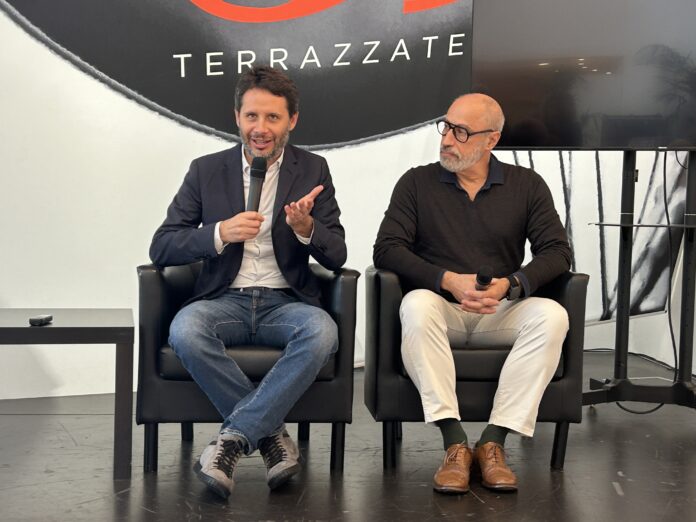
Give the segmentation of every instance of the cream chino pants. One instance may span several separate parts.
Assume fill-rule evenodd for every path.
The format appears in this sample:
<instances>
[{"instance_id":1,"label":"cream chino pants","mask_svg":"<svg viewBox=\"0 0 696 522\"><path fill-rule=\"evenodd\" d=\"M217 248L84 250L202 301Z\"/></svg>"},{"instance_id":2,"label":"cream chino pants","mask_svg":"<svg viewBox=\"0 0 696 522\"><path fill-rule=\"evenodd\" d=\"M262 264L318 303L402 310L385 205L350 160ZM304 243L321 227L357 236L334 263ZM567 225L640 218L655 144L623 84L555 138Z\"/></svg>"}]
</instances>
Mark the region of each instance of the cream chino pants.
<instances>
[{"instance_id":1,"label":"cream chino pants","mask_svg":"<svg viewBox=\"0 0 696 522\"><path fill-rule=\"evenodd\" d=\"M566 310L556 302L549 299L533 297L512 301L502 300L495 314L486 315L467 312L432 291L419 289L410 292L404 297L400 309L402 329L402 342L401 351L405 369L420 393L426 422L431 423L444 418L460 419L455 387L456 382L454 361L450 343L460 346L473 345L478 347L512 345L512 349L502 368L489 423L508 428L525 436L533 436L540 400L558 365L563 341L568 330L568 318Z\"/></svg>"}]
</instances>

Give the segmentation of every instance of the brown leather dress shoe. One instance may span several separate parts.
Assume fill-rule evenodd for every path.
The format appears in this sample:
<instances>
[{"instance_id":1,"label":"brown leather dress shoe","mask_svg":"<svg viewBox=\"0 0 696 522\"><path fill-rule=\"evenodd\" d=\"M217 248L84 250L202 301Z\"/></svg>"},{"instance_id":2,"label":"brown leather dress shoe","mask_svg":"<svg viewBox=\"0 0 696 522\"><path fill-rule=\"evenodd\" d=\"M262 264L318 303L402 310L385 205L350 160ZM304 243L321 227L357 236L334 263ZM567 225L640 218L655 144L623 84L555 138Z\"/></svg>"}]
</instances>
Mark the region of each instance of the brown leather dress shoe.
<instances>
[{"instance_id":1,"label":"brown leather dress shoe","mask_svg":"<svg viewBox=\"0 0 696 522\"><path fill-rule=\"evenodd\" d=\"M464 443L450 445L446 451L443 463L438 469L433 478L433 486L434 490L440 493L451 494L462 494L469 491L469 485L470 469L473 458L472 450Z\"/></svg>"},{"instance_id":2,"label":"brown leather dress shoe","mask_svg":"<svg viewBox=\"0 0 696 522\"><path fill-rule=\"evenodd\" d=\"M476 448L474 452L474 458L481 472L482 478L482 484L484 487L498 491L517 491L517 480L515 475L512 471L506 464L504 450L502 446L494 442L488 442Z\"/></svg>"}]
</instances>

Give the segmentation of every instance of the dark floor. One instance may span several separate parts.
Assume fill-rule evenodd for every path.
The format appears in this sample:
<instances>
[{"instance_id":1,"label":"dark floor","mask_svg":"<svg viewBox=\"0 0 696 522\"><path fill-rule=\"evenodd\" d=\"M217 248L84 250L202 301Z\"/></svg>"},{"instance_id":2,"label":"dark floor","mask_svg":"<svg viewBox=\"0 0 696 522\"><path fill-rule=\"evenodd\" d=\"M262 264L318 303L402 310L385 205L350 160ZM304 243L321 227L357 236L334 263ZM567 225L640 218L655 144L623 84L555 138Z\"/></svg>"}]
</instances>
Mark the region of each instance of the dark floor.
<instances>
[{"instance_id":1,"label":"dark floor","mask_svg":"<svg viewBox=\"0 0 696 522\"><path fill-rule=\"evenodd\" d=\"M420 521L433 519L531 521L540 520L567 521L616 520L621 521L696 520L696 417L693 410L669 405L650 415L631 415L612 404L583 409L584 423L571 426L564 472L550 472L549 463L554 425L540 424L533 440L510 435L507 446L510 463L520 479L520 488L517 494L495 494L474 483L471 492L462 496L443 496L432 492L431 479L443 453L438 431L420 424L405 424L398 472L383 474L381 462L381 427L373 421L363 404L363 372L356 371L354 422L347 427L346 460L343 476L329 475L329 426L313 425L309 444L302 449L306 464L303 472L282 489L271 493L265 484L263 463L258 455L243 459L236 474L237 488L226 503L206 491L191 471L192 463L217 428L213 425L196 425L194 443L181 443L178 425L160 426L159 473L144 475L142 471L142 427L134 427L133 475L131 481L112 481L112 395L0 401L0 520L89 520L93 521L116 520L281 520ZM610 377L613 366L612 354L587 353L585 376ZM630 375L670 377L670 372L650 363L631 356ZM470 439L475 441L484 425L469 424ZM634 408L648 408L643 404L630 403Z\"/></svg>"}]
</instances>

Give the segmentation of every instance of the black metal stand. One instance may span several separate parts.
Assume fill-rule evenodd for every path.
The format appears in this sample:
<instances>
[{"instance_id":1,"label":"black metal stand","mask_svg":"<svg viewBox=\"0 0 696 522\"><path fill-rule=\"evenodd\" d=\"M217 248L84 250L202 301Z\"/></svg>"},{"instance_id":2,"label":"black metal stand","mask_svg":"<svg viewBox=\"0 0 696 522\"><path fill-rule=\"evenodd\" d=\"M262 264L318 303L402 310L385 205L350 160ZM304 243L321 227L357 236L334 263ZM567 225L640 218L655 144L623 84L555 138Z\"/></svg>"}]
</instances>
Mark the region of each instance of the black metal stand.
<instances>
[{"instance_id":1,"label":"black metal stand","mask_svg":"<svg viewBox=\"0 0 696 522\"><path fill-rule=\"evenodd\" d=\"M696 230L696 151L690 151L689 155L684 223L675 227L684 228L684 247L679 338L679 349L677 381L670 385L656 385L634 384L627 376L628 341L629 329L631 266L634 220L633 216L636 151L624 151L620 223L616 225L603 224L599 226L621 226L617 291L615 358L614 378L601 380L590 378L590 392L583 393L583 405L587 405L620 401L632 401L673 404L696 408L696 388L691 378L693 350L694 324L694 305L696 274L696 244L694 238Z\"/></svg>"}]
</instances>

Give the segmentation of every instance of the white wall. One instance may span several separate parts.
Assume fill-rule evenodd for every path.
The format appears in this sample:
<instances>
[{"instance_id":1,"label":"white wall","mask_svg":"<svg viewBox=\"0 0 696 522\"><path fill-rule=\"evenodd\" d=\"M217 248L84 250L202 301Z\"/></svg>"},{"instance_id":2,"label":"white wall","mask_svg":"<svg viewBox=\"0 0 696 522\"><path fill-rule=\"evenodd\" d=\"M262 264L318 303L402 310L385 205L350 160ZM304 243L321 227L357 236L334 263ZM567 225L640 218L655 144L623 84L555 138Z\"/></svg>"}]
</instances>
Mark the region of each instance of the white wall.
<instances>
[{"instance_id":1,"label":"white wall","mask_svg":"<svg viewBox=\"0 0 696 522\"><path fill-rule=\"evenodd\" d=\"M224 148L224 142L183 128L116 93L80 71L23 32L4 13L0 15L0 93L0 154L4 167L0 177L0 307L136 307L137 297L135 266L148 261L147 252L152 233L164 216L164 212L192 157ZM75 347L50 346L30 347L1 346L0 398L112 392L114 349L101 346Z\"/></svg>"},{"instance_id":2,"label":"white wall","mask_svg":"<svg viewBox=\"0 0 696 522\"><path fill-rule=\"evenodd\" d=\"M41 45L0 12L0 145L3 168L0 179L0 307L132 307L137 324L137 281L134 267L148 261L148 245L192 158L228 147L227 143L173 123L102 85ZM323 152L332 168L349 244L348 266L362 272L371 262L372 245L395 180L409 167L437 160L438 135L427 127L404 135L366 144ZM0 399L113 392L114 349L106 346L0 346ZM356 360L363 359L364 321L364 282L360 282ZM609 347L614 338L605 334L593 342ZM650 340L649 333L659 342L661 334L652 328L640 340Z\"/></svg>"}]
</instances>

